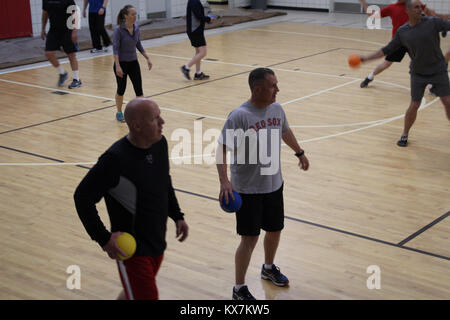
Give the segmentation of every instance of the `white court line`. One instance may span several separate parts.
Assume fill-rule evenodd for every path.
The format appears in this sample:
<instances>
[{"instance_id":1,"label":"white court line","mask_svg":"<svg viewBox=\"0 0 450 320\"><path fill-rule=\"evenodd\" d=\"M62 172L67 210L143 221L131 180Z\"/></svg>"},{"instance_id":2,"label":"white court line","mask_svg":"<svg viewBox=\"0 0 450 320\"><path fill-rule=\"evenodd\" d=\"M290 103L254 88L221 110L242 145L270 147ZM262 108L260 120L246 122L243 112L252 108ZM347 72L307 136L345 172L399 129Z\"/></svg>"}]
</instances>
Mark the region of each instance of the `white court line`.
<instances>
[{"instance_id":1,"label":"white court line","mask_svg":"<svg viewBox=\"0 0 450 320\"><path fill-rule=\"evenodd\" d=\"M367 41L359 39L349 38L345 37L341 37L326 35L317 34L309 33L294 32L288 31L272 30L253 28L249 28L248 31L262 32L277 33L286 34L301 35L317 37L324 38L328 38L340 40L344 40L355 41L363 43L372 44L379 46L385 46L386 44L371 41Z\"/></svg>"},{"instance_id":2,"label":"white court line","mask_svg":"<svg viewBox=\"0 0 450 320\"><path fill-rule=\"evenodd\" d=\"M400 115L391 118L367 122L363 122L350 124L344 124L320 126L290 126L294 128L316 128L337 127L352 126L370 124L368 126L331 135L300 141L301 143L321 140L363 130L390 122L405 116ZM362 79L358 78L313 72L309 72L298 70L291 70L279 68L272 68L273 70L286 72L290 72L336 78L351 79L352 81L299 98L288 101L281 105L285 105L327 92L353 83ZM257 31L303 35L344 40L348 40L379 45L384 45L379 43L357 39L348 38L305 33L258 29L245 29L252 31ZM48 90L55 90L77 95L111 101L115 101L109 98L71 91L61 90L57 88L51 88L4 79L0 79L0 81ZM0 163L1 166L8 165L74 165L95 164L92 162L81 162L79 163L53 163L49 164L41 163L31 163L27 164L13 163ZM168 108L160 108L164 110L217 120L224 121L227 119ZM212 61L204 60L204 62L254 68L259 66L220 61ZM150 55L183 60L190 60L191 58L152 53L150 51ZM409 88L404 86L383 81L378 82L402 88L409 90ZM29 69L36 68L45 67L49 65L48 63L42 63ZM201 157L204 155L195 155L191 156L169 158L172 160L175 159L190 157ZM426 108L438 99L435 99L421 109ZM99 56L87 57L81 60L93 59Z\"/></svg>"},{"instance_id":3,"label":"white court line","mask_svg":"<svg viewBox=\"0 0 450 320\"><path fill-rule=\"evenodd\" d=\"M357 132L388 123L402 118L405 115L399 115L393 117L378 121L367 126L330 135L314 138L303 140L298 140L299 143L304 143L318 141L340 136ZM96 162L80 162L78 163L0 163L0 166L46 166L50 165L52 166L75 165L94 165ZM169 160L182 159L192 158L207 157L211 155L195 154L197 155L191 155L174 157L170 157ZM435 98L435 99L426 104L422 104L419 110L422 110L429 107L435 102L439 100L439 98ZM287 146L286 144L282 144L282 146Z\"/></svg>"},{"instance_id":4,"label":"white court line","mask_svg":"<svg viewBox=\"0 0 450 320\"><path fill-rule=\"evenodd\" d=\"M300 101L311 97L325 93L348 85L354 83L358 81L360 81L360 79L357 79L352 81L326 89L322 90L306 96L298 98L282 103L280 104L283 105L283 106L291 103Z\"/></svg>"},{"instance_id":5,"label":"white court line","mask_svg":"<svg viewBox=\"0 0 450 320\"><path fill-rule=\"evenodd\" d=\"M72 91L62 90L58 88L53 88L36 85L9 80L4 79L0 79L0 81L8 83L20 85L25 86L52 91L57 91L75 95L93 98L104 100L113 101L115 100L107 97L98 96L74 91ZM227 119L212 116L195 113L184 111L179 110L170 108L160 107L161 110L165 110L167 111L185 114L189 114L189 115L208 118L223 121ZM128 103L128 101L124 100L124 103Z\"/></svg>"},{"instance_id":6,"label":"white court line","mask_svg":"<svg viewBox=\"0 0 450 320\"><path fill-rule=\"evenodd\" d=\"M105 100L114 101L114 100L109 97L105 97L99 96L73 91L63 90L59 88L53 88L41 86L33 84L26 83L3 79L0 78L0 81L8 83L20 85L30 87L47 90L50 91L57 91L75 95L93 98Z\"/></svg>"},{"instance_id":7,"label":"white court line","mask_svg":"<svg viewBox=\"0 0 450 320\"><path fill-rule=\"evenodd\" d=\"M367 125L384 121L387 119L380 119L382 120L378 120L363 122L351 123L345 124L325 125L290 125L291 128L328 128L345 127L358 126L363 125Z\"/></svg>"},{"instance_id":8,"label":"white court line","mask_svg":"<svg viewBox=\"0 0 450 320\"><path fill-rule=\"evenodd\" d=\"M347 131L345 131L335 134L304 140L298 141L303 143L317 141L326 139L339 136L356 132L378 126L400 119L404 117L403 113L402 115L400 115L385 119L364 127ZM423 110L423 109L427 108L435 102L439 100L439 98L435 98L435 99L426 104L422 104L419 110Z\"/></svg>"},{"instance_id":9,"label":"white court line","mask_svg":"<svg viewBox=\"0 0 450 320\"><path fill-rule=\"evenodd\" d=\"M86 165L93 165L96 163L94 162L52 162L50 163L39 162L35 163L0 163L0 166L67 166Z\"/></svg>"},{"instance_id":10,"label":"white court line","mask_svg":"<svg viewBox=\"0 0 450 320\"><path fill-rule=\"evenodd\" d=\"M362 80L363 79L351 77L340 76L329 74L312 72L308 72L297 70L291 70L279 68L271 68L274 70L288 72L294 72L304 74L315 75L319 76L336 78L349 79L353 80L353 81L328 89L323 90L304 97L298 98L284 103L281 105L285 105L297 101L303 100L310 97L350 84L354 82ZM52 91L56 90L70 94L88 97L101 99L111 101L115 101L108 97L104 97L81 93L74 91L70 91L64 90L57 88L52 88L31 84L9 80L4 79L0 79L0 81L20 85L42 89ZM170 108L161 107L162 110L179 113L185 114L217 120L222 121L227 120L224 118L217 117L201 114L188 112ZM221 64L238 66L243 67L256 68L252 65L233 63L229 62L215 61L211 61L205 60L205 62ZM150 53L148 54L152 55L176 59L190 60L190 58ZM399 85L387 82L379 81L388 84L409 90L409 88ZM129 101L124 101L125 104Z\"/></svg>"}]
</instances>

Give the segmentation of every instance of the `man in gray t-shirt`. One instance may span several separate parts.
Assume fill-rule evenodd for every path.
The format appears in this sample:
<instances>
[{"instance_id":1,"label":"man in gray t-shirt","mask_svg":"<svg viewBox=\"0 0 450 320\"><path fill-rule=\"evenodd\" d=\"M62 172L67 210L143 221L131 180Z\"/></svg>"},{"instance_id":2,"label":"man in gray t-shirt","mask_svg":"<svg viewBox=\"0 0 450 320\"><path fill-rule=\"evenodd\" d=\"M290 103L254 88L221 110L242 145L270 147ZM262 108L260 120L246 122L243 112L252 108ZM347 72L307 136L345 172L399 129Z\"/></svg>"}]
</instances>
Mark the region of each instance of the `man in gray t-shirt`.
<instances>
[{"instance_id":1,"label":"man in gray t-shirt","mask_svg":"<svg viewBox=\"0 0 450 320\"><path fill-rule=\"evenodd\" d=\"M397 146L406 147L408 138L409 131L415 120L427 85L432 84L434 93L439 96L445 108L448 120L450 120L450 88L446 62L440 47L440 32L450 30L450 21L435 17L423 17L421 4L419 0L407 0L406 5L409 21L398 29L397 33L390 43L376 52L366 57L361 57L361 61L364 62L380 58L393 52L402 46L406 48L411 58L410 70L411 78L411 103L405 115L404 128L401 138L397 143Z\"/></svg>"},{"instance_id":2,"label":"man in gray t-shirt","mask_svg":"<svg viewBox=\"0 0 450 320\"><path fill-rule=\"evenodd\" d=\"M231 183L239 193L252 194L257 194L270 193L279 189L283 182L279 163L281 148L282 135L290 130L284 111L279 103L275 102L263 109L254 106L250 101L247 101L230 113L223 128L219 142L227 147L232 152L232 157L230 165L231 177Z\"/></svg>"},{"instance_id":3,"label":"man in gray t-shirt","mask_svg":"<svg viewBox=\"0 0 450 320\"><path fill-rule=\"evenodd\" d=\"M242 207L236 212L237 232L241 237L241 241L235 255L235 261L236 283L234 287L232 296L234 300L254 300L245 283L245 277L253 250L257 243L261 229L266 231L264 241L265 262L262 267L261 274L262 279L271 280L276 286L286 286L289 281L273 263L284 224L283 183L280 165L281 141L285 142L295 153L299 160L299 167L304 170L308 170L309 162L289 126L284 112L280 104L276 102L276 95L279 90L276 77L273 71L267 68L257 68L249 74L249 83L252 95L250 99L231 112L226 121L219 139L219 146L217 154L217 166L220 182L220 190L219 201L228 203L230 197L234 199L232 190L238 191L242 199ZM231 183L228 178L226 157L227 151L231 151Z\"/></svg>"}]
</instances>

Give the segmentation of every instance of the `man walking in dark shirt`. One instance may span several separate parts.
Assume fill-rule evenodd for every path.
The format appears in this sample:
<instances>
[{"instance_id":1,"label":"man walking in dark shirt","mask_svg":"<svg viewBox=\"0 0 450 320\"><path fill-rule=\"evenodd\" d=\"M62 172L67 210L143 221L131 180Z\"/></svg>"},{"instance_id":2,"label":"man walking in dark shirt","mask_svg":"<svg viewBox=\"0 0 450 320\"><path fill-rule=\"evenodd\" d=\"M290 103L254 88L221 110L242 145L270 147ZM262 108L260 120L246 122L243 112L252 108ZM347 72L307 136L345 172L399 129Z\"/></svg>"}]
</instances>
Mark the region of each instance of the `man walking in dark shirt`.
<instances>
[{"instance_id":1,"label":"man walking in dark shirt","mask_svg":"<svg viewBox=\"0 0 450 320\"><path fill-rule=\"evenodd\" d=\"M176 225L176 236L183 242L188 235L188 226L184 220L173 189L169 172L168 146L165 138L162 134L163 120L160 115L160 109L154 101L142 98L138 98L129 102L125 110L125 119L129 129L129 134L116 142L103 154L77 187L74 196L77 212L87 232L107 253L110 258L117 260L126 299L159 299L155 278L163 258L163 253L166 247L166 233L167 217L173 218ZM117 237L123 232L130 233L136 239L137 247L134 256L126 260L118 260L118 254L124 255L117 246ZM111 224L111 232L106 229L97 212L96 204L104 197Z\"/></svg>"},{"instance_id":2,"label":"man walking in dark shirt","mask_svg":"<svg viewBox=\"0 0 450 320\"><path fill-rule=\"evenodd\" d=\"M41 39L46 40L45 49L45 54L50 63L59 71L58 87L62 87L68 77L68 73L61 66L58 60L55 56L56 52L62 48L67 55L73 72L73 82L67 87L70 89L81 87L82 83L79 77L78 62L76 57L77 47L77 29L79 21L78 16L73 13L78 13L78 9L73 0L42 0L42 22ZM50 20L50 30L46 33L47 20Z\"/></svg>"},{"instance_id":3,"label":"man walking in dark shirt","mask_svg":"<svg viewBox=\"0 0 450 320\"><path fill-rule=\"evenodd\" d=\"M402 148L407 146L409 131L416 119L418 110L420 106L427 85L432 84L434 93L439 96L445 108L448 120L450 120L450 94L449 77L447 71L447 64L440 46L440 32L450 30L450 21L435 17L423 17L421 2L418 0L407 0L406 3L407 12L409 17L409 22L400 27L391 42L386 46L374 53L366 57L360 57L363 62L380 58L397 50L402 46L406 48L411 58L410 70L411 78L411 103L405 114L404 129L401 138L396 144Z\"/></svg>"},{"instance_id":4,"label":"man walking in dark shirt","mask_svg":"<svg viewBox=\"0 0 450 320\"><path fill-rule=\"evenodd\" d=\"M191 66L196 65L196 72L194 76L194 80L205 80L209 79L209 75L204 74L201 70L201 61L207 54L207 47L205 37L204 35L205 23L210 23L214 22L214 17L210 16L205 16L204 12L204 8L200 0L189 0L187 4L186 15L186 31L192 45L195 49L195 55L188 64L180 67L181 71L187 80L191 79L189 74Z\"/></svg>"}]
</instances>

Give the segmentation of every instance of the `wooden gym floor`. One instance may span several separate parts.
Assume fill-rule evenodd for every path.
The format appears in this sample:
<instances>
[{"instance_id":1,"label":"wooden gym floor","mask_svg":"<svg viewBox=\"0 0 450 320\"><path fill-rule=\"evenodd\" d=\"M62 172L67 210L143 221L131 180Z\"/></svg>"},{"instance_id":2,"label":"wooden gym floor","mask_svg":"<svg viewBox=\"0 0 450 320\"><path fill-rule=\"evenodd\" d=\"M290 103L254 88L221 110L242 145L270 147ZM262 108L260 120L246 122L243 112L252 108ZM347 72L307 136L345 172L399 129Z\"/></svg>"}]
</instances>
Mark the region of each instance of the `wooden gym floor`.
<instances>
[{"instance_id":1,"label":"wooden gym floor","mask_svg":"<svg viewBox=\"0 0 450 320\"><path fill-rule=\"evenodd\" d=\"M381 60L351 71L345 60L353 51L366 54L389 42L391 31L357 29L292 23L286 22L208 36L208 60L203 62L203 70L212 76L208 82L189 82L182 77L179 67L191 58L193 51L186 40L148 48L154 67L150 73L141 59L145 95L158 103L165 121L164 132L172 151L179 143L172 134L186 128L192 135L192 148L194 152L194 122L204 133L209 129L221 130L228 113L249 98L248 72L257 66L270 66L277 74L280 90L278 100L286 111L291 126L312 164L308 172L301 172L291 151L285 145L282 150L282 171L285 182L285 227L275 262L292 281L289 288L278 288L258 278L263 259L262 238L256 248L247 275L248 286L258 299L448 299L450 295L450 156L449 123L439 100L427 94L417 120L410 134L410 145L402 150L395 144L402 131L404 112L409 102L409 56L383 73L365 90L358 85ZM116 265L88 236L78 218L73 204L73 191L102 152L127 132L126 125L115 122L114 94L116 86L112 71L112 55L79 61L83 88L73 90L56 88L56 71L49 66L1 74L0 179L0 299L115 299L121 288ZM167 237L168 248L157 280L161 299L230 299L234 276L234 253L239 241L233 215L222 213L217 201L219 184L215 165L202 158L197 151L193 158L172 154L171 174L180 204L190 228L190 237L183 243L176 242L173 222L169 220ZM70 290L66 286L68 266L80 266L82 288ZM368 289L369 266L379 266L381 289ZM102 201L98 207L104 223L110 225ZM124 99L134 98L130 82ZM441 46L445 50L450 47L449 39L444 39ZM209 138L203 140L203 150L213 143Z\"/></svg>"}]
</instances>

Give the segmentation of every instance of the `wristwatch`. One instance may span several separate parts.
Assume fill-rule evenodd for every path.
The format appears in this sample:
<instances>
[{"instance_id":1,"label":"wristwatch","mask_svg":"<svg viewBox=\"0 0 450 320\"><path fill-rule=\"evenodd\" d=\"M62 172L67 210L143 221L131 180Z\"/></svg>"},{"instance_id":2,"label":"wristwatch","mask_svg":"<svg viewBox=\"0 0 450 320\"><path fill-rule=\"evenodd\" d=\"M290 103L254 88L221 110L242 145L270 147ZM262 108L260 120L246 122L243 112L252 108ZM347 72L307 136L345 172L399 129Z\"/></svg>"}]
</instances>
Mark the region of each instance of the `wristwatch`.
<instances>
[{"instance_id":1,"label":"wristwatch","mask_svg":"<svg viewBox=\"0 0 450 320\"><path fill-rule=\"evenodd\" d=\"M304 150L300 151L302 152L296 153L295 154L296 157L300 157L304 155L305 151L304 153Z\"/></svg>"}]
</instances>

